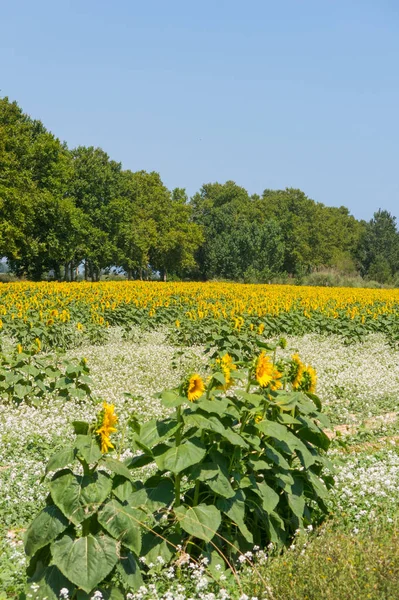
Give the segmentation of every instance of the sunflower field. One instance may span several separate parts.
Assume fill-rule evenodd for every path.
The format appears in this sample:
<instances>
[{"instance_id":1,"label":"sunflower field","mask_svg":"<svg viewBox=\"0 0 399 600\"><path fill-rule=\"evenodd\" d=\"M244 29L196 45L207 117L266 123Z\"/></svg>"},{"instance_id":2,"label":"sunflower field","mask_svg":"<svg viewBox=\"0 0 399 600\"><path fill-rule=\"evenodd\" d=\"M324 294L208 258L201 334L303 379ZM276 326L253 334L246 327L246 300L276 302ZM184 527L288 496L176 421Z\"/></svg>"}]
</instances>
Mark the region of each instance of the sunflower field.
<instances>
[{"instance_id":1,"label":"sunflower field","mask_svg":"<svg viewBox=\"0 0 399 600\"><path fill-rule=\"evenodd\" d=\"M145 282L67 283L26 283L3 284L0 288L0 327L5 334L11 335L22 344L37 338L47 347L68 348L85 338L97 343L106 337L106 328L117 325L128 329L135 324L147 329L173 325L181 331L181 336L187 341L203 343L209 334L223 325L237 331L253 331L260 327L265 335L276 335L280 333L303 334L312 332L339 334L349 339L360 339L366 332L384 333L394 340L399 336L399 290L346 289L272 285L250 285L226 283L167 283Z\"/></svg>"},{"instance_id":2,"label":"sunflower field","mask_svg":"<svg viewBox=\"0 0 399 600\"><path fill-rule=\"evenodd\" d=\"M399 291L216 283L106 282L96 283L19 283L0 286L0 598L43 600L269 600L315 598L394 599L399 582L398 524L399 520L399 356Z\"/></svg>"}]
</instances>

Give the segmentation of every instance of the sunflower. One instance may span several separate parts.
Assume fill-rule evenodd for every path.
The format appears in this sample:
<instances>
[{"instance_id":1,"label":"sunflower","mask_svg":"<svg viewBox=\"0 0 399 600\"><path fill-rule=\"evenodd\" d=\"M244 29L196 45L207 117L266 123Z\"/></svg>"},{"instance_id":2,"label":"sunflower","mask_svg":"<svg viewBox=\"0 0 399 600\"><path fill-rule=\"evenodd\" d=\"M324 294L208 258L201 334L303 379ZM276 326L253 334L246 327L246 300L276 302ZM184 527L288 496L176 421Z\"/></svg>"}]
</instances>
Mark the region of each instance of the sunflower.
<instances>
[{"instance_id":1,"label":"sunflower","mask_svg":"<svg viewBox=\"0 0 399 600\"><path fill-rule=\"evenodd\" d=\"M103 408L100 414L99 428L96 430L96 434L100 437L101 447L101 452L106 453L110 449L114 448L113 444L111 443L110 438L111 433L116 432L116 427L114 426L118 420L118 418L114 411L114 405L103 402Z\"/></svg>"},{"instance_id":2,"label":"sunflower","mask_svg":"<svg viewBox=\"0 0 399 600\"><path fill-rule=\"evenodd\" d=\"M205 391L205 385L202 379L199 374L193 374L188 378L186 382L185 389L186 395L189 401L192 402L198 399L202 396Z\"/></svg>"},{"instance_id":3,"label":"sunflower","mask_svg":"<svg viewBox=\"0 0 399 600\"><path fill-rule=\"evenodd\" d=\"M271 383L271 390L274 391L282 387L282 382L279 380L281 379L283 374L275 368L273 371L272 377L273 381Z\"/></svg>"},{"instance_id":4,"label":"sunflower","mask_svg":"<svg viewBox=\"0 0 399 600\"><path fill-rule=\"evenodd\" d=\"M216 359L216 363L218 364L220 368L223 373L225 380L225 386L219 386L218 389L222 389L226 390L230 388L233 382L231 375L231 371L236 370L237 366L233 362L232 357L227 353L220 359Z\"/></svg>"},{"instance_id":5,"label":"sunflower","mask_svg":"<svg viewBox=\"0 0 399 600\"><path fill-rule=\"evenodd\" d=\"M300 389L306 392L314 393L316 388L317 376L315 369L309 365L303 367L302 372L302 376L300 384Z\"/></svg>"},{"instance_id":6,"label":"sunflower","mask_svg":"<svg viewBox=\"0 0 399 600\"><path fill-rule=\"evenodd\" d=\"M298 354L295 354L291 357L292 361L290 366L290 370L289 374L293 389L295 390L299 389L301 383L304 366L300 359Z\"/></svg>"},{"instance_id":7,"label":"sunflower","mask_svg":"<svg viewBox=\"0 0 399 600\"><path fill-rule=\"evenodd\" d=\"M258 357L256 361L255 368L255 376L257 381L261 387L266 387L273 381L273 377L275 370L274 366L269 356L268 356L262 351Z\"/></svg>"}]
</instances>

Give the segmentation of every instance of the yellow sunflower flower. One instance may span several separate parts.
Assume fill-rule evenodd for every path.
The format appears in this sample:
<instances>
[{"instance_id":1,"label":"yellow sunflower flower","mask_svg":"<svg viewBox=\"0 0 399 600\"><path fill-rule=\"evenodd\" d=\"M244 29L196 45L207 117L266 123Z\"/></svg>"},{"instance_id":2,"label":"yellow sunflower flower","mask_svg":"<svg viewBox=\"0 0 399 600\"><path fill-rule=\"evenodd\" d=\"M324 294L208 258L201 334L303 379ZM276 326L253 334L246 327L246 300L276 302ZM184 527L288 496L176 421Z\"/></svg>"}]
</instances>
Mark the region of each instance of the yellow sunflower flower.
<instances>
[{"instance_id":1,"label":"yellow sunflower flower","mask_svg":"<svg viewBox=\"0 0 399 600\"><path fill-rule=\"evenodd\" d=\"M257 381L261 387L266 387L273 381L273 377L275 369L273 364L269 356L268 356L262 351L258 357L256 361L255 368L255 376Z\"/></svg>"},{"instance_id":2,"label":"yellow sunflower flower","mask_svg":"<svg viewBox=\"0 0 399 600\"><path fill-rule=\"evenodd\" d=\"M205 385L200 375L198 374L194 374L190 376L187 382L186 390L186 394L189 401L192 402L200 398L204 394L205 390Z\"/></svg>"},{"instance_id":3,"label":"yellow sunflower flower","mask_svg":"<svg viewBox=\"0 0 399 600\"><path fill-rule=\"evenodd\" d=\"M315 369L313 367L307 365L307 366L303 367L302 372L302 376L300 384L300 389L306 392L315 393L316 388L317 376Z\"/></svg>"},{"instance_id":4,"label":"yellow sunflower flower","mask_svg":"<svg viewBox=\"0 0 399 600\"><path fill-rule=\"evenodd\" d=\"M281 379L283 374L275 368L273 371L272 377L273 379L271 383L271 390L274 391L282 387L282 382L279 380Z\"/></svg>"},{"instance_id":5,"label":"yellow sunflower flower","mask_svg":"<svg viewBox=\"0 0 399 600\"><path fill-rule=\"evenodd\" d=\"M290 371L291 381L293 389L295 390L299 389L301 383L304 366L300 359L298 354L293 354L291 358L292 359Z\"/></svg>"},{"instance_id":6,"label":"yellow sunflower flower","mask_svg":"<svg viewBox=\"0 0 399 600\"><path fill-rule=\"evenodd\" d=\"M237 366L233 362L233 358L227 353L220 359L216 359L216 363L218 364L220 368L223 373L225 380L225 386L218 386L218 389L222 389L226 390L230 388L233 383L233 380L231 376L231 371L237 370Z\"/></svg>"},{"instance_id":7,"label":"yellow sunflower flower","mask_svg":"<svg viewBox=\"0 0 399 600\"><path fill-rule=\"evenodd\" d=\"M106 453L109 449L113 449L114 447L110 440L110 435L117 430L115 426L118 420L118 418L114 411L114 405L103 402L103 409L100 414L100 427L96 430L96 434L100 437L101 447L101 452Z\"/></svg>"}]
</instances>

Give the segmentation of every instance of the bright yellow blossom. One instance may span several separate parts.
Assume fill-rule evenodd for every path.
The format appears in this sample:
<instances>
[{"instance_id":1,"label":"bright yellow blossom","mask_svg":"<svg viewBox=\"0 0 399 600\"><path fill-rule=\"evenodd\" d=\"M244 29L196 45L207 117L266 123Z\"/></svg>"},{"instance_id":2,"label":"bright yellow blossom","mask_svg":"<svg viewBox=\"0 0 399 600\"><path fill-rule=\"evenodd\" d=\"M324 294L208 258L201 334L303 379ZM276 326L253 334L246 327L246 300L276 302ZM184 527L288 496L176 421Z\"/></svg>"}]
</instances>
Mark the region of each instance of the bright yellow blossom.
<instances>
[{"instance_id":1,"label":"bright yellow blossom","mask_svg":"<svg viewBox=\"0 0 399 600\"><path fill-rule=\"evenodd\" d=\"M107 404L105 401L103 404L103 408L100 415L100 426L96 429L96 433L100 438L101 448L101 452L106 453L109 449L113 449L114 447L110 440L110 435L117 431L115 425L118 420L118 418L114 411L114 404Z\"/></svg>"},{"instance_id":2,"label":"bright yellow blossom","mask_svg":"<svg viewBox=\"0 0 399 600\"><path fill-rule=\"evenodd\" d=\"M192 402L200 398L204 394L205 390L205 385L200 375L198 374L193 374L187 379L186 393L188 400Z\"/></svg>"},{"instance_id":3,"label":"bright yellow blossom","mask_svg":"<svg viewBox=\"0 0 399 600\"><path fill-rule=\"evenodd\" d=\"M274 371L275 371L274 366L269 356L268 356L262 351L258 357L256 362L255 369L255 376L257 381L261 387L266 387L273 381Z\"/></svg>"}]
</instances>

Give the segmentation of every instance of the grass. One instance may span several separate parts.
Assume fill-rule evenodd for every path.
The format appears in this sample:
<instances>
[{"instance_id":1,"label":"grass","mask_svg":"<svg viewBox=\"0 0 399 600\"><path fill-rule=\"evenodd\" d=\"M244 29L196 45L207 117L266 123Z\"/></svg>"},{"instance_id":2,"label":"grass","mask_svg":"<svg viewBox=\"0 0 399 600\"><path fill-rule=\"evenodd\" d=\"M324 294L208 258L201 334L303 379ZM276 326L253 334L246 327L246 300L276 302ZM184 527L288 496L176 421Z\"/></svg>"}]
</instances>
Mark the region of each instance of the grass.
<instances>
[{"instance_id":1,"label":"grass","mask_svg":"<svg viewBox=\"0 0 399 600\"><path fill-rule=\"evenodd\" d=\"M380 523L362 530L355 534L340 530L331 523L311 539L305 536L299 536L291 550L286 551L282 556L272 558L260 569L260 573L266 581L266 586L263 581L253 582L251 592L260 595L266 589L266 598L272 600L398 600L399 566L399 534L398 521L387 524Z\"/></svg>"},{"instance_id":2,"label":"grass","mask_svg":"<svg viewBox=\"0 0 399 600\"><path fill-rule=\"evenodd\" d=\"M399 352L387 346L382 336L369 336L364 342L348 346L335 336L308 335L302 338L289 338L286 353L292 353L296 347L305 361L315 366L318 373L318 393L325 402L335 437L329 454L336 468L336 488L331 497L331 521L319 531L298 537L292 549L279 556L268 550L259 553L255 569L244 567L242 571L243 592L227 579L218 588L206 582L203 572L187 569L169 578L167 571L161 569L147 590L131 596L131 600L212 600L253 597L275 600L297 600L391 599L398 597L399 581L399 429L397 420L399 391ZM24 586L25 560L22 543L23 530L45 501L46 490L40 482L47 459L73 435L69 422L75 419L91 419L99 408L94 402L45 402L38 408L0 405L0 600L18 597ZM175 386L184 374L192 370L204 372L205 362L201 348L189 348L181 361L173 361L175 349L167 344L162 330L122 341L120 330L115 328L105 346L86 346L72 352L68 356L86 357L91 370L97 402L103 399L116 404L121 428L133 410L142 421L160 414L159 403L154 397L155 392ZM123 392L130 392L133 397L126 397Z\"/></svg>"}]
</instances>

